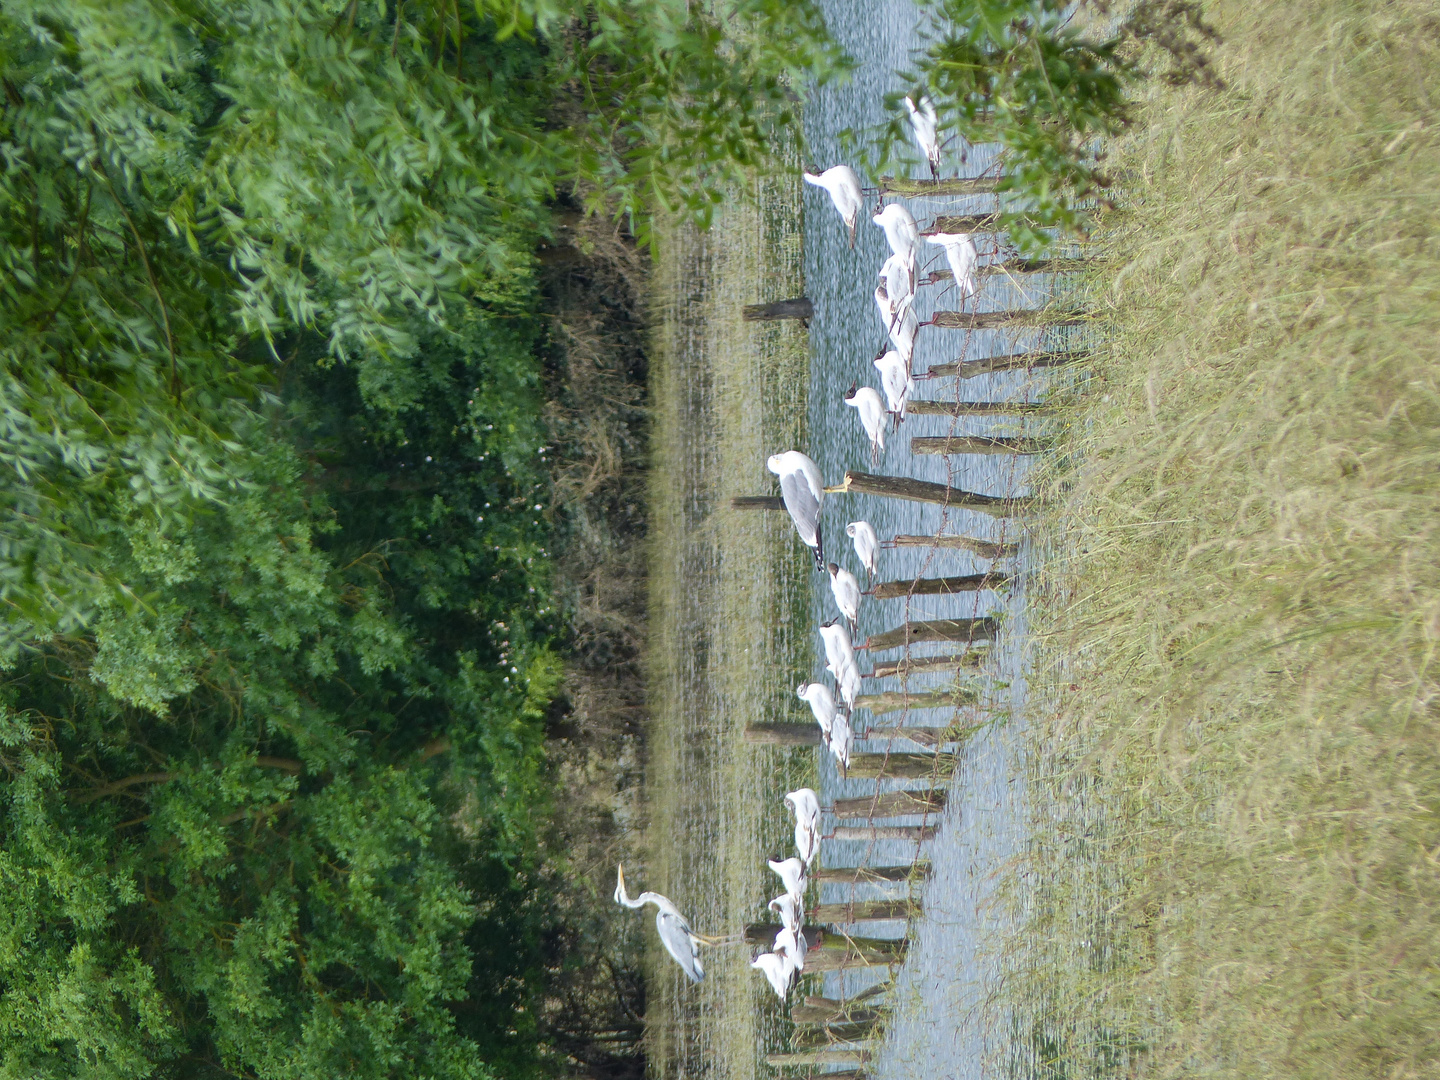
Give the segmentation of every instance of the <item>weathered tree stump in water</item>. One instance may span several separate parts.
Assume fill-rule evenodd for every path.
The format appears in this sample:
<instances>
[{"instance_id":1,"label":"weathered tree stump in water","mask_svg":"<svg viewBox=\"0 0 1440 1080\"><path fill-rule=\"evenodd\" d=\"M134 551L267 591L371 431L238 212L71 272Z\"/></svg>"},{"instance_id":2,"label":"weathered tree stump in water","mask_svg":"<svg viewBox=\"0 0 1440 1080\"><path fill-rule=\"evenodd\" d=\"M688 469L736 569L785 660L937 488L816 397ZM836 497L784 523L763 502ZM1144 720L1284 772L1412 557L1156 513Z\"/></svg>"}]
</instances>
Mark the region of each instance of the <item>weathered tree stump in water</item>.
<instances>
[{"instance_id":1,"label":"weathered tree stump in water","mask_svg":"<svg viewBox=\"0 0 1440 1080\"><path fill-rule=\"evenodd\" d=\"M832 810L837 818L872 818L940 812L946 804L947 794L943 788L930 790L889 792L875 796L838 800L834 802ZM885 868L885 872L908 870L903 867Z\"/></svg>"},{"instance_id":2,"label":"weathered tree stump in water","mask_svg":"<svg viewBox=\"0 0 1440 1080\"><path fill-rule=\"evenodd\" d=\"M1023 437L1001 437L965 435L961 436L916 436L911 438L909 448L911 453L919 454L994 455L1001 454L1024 455L1040 453L1048 449L1050 444L1043 440Z\"/></svg>"},{"instance_id":3,"label":"weathered tree stump in water","mask_svg":"<svg viewBox=\"0 0 1440 1080\"><path fill-rule=\"evenodd\" d=\"M1069 258L1037 259L1016 258L980 265L975 268L975 274L979 277L1004 276L1023 274L1058 273L1069 273L1096 268L1098 261L1093 259ZM953 272L948 269L938 269L931 272L924 284L930 284L953 279Z\"/></svg>"},{"instance_id":4,"label":"weathered tree stump in water","mask_svg":"<svg viewBox=\"0 0 1440 1080\"><path fill-rule=\"evenodd\" d=\"M937 831L937 826L928 825L924 826L838 826L833 830L832 837L838 840L853 840L869 842L879 840L896 840L914 842L921 842L933 839Z\"/></svg>"},{"instance_id":5,"label":"weathered tree stump in water","mask_svg":"<svg viewBox=\"0 0 1440 1080\"><path fill-rule=\"evenodd\" d=\"M947 619L911 622L895 629L868 637L863 646L872 651L881 651L921 642L940 641L992 641L998 628L998 621L990 617Z\"/></svg>"},{"instance_id":6,"label":"weathered tree stump in water","mask_svg":"<svg viewBox=\"0 0 1440 1080\"><path fill-rule=\"evenodd\" d=\"M952 725L944 728L934 727L907 726L893 727L873 727L864 732L862 737L867 740L885 740L904 739L932 749L937 748L947 743L956 743L966 741L976 729L977 725Z\"/></svg>"},{"instance_id":7,"label":"weathered tree stump in water","mask_svg":"<svg viewBox=\"0 0 1440 1080\"><path fill-rule=\"evenodd\" d=\"M744 741L753 744L797 747L802 746L815 746L823 744L823 736L817 724L795 723L754 723L747 726L744 731Z\"/></svg>"},{"instance_id":8,"label":"weathered tree stump in water","mask_svg":"<svg viewBox=\"0 0 1440 1080\"><path fill-rule=\"evenodd\" d=\"M929 324L941 328L975 330L1014 327L1065 327L1082 325L1087 321L1084 313L1066 309L1037 308L986 312L934 311Z\"/></svg>"},{"instance_id":9,"label":"weathered tree stump in water","mask_svg":"<svg viewBox=\"0 0 1440 1080\"><path fill-rule=\"evenodd\" d=\"M923 671L964 667L979 667L988 652L985 650L973 649L966 652L903 658L899 660L875 663L869 678L901 677Z\"/></svg>"},{"instance_id":10,"label":"weathered tree stump in water","mask_svg":"<svg viewBox=\"0 0 1440 1080\"><path fill-rule=\"evenodd\" d=\"M806 914L807 921L824 924L841 924L872 920L906 919L922 910L922 903L918 900L863 900L836 904L820 904Z\"/></svg>"},{"instance_id":11,"label":"weathered tree stump in water","mask_svg":"<svg viewBox=\"0 0 1440 1080\"><path fill-rule=\"evenodd\" d=\"M879 1019L883 1014L881 1010L863 1008L855 1008L847 1011L845 1002L836 1000L807 996L804 1003L792 1006L790 1012L790 1020L797 1025L812 1026L838 1022L864 1023Z\"/></svg>"},{"instance_id":12,"label":"weathered tree stump in water","mask_svg":"<svg viewBox=\"0 0 1440 1080\"><path fill-rule=\"evenodd\" d=\"M984 214L940 215L935 218L930 229L924 231L925 235L935 232L962 233L994 231L998 224L998 215L994 213Z\"/></svg>"},{"instance_id":13,"label":"weathered tree stump in water","mask_svg":"<svg viewBox=\"0 0 1440 1080\"><path fill-rule=\"evenodd\" d=\"M1038 369L1058 366L1086 358L1091 354L1087 350L1030 352L980 358L973 360L931 365L924 374L931 376L954 376L965 379L992 372L1025 369Z\"/></svg>"},{"instance_id":14,"label":"weathered tree stump in water","mask_svg":"<svg viewBox=\"0 0 1440 1080\"><path fill-rule=\"evenodd\" d=\"M808 320L814 316L813 303L807 298L802 297L764 304L743 306L742 317L744 321L772 321L792 319Z\"/></svg>"},{"instance_id":15,"label":"weathered tree stump in water","mask_svg":"<svg viewBox=\"0 0 1440 1080\"><path fill-rule=\"evenodd\" d=\"M903 754L859 753L852 755L848 774L850 778L873 779L922 779L947 777L954 767L955 759L951 754Z\"/></svg>"},{"instance_id":16,"label":"weathered tree stump in water","mask_svg":"<svg viewBox=\"0 0 1440 1080\"><path fill-rule=\"evenodd\" d=\"M873 1037L878 1026L878 1019L858 1022L833 1022L818 1026L809 1026L796 1033L791 1045L798 1051L827 1046L839 1043L850 1043L863 1041Z\"/></svg>"},{"instance_id":17,"label":"weathered tree stump in water","mask_svg":"<svg viewBox=\"0 0 1440 1080\"><path fill-rule=\"evenodd\" d=\"M995 515L1004 515L1025 503L1020 500L971 492L941 484L902 477L880 476L848 470L842 483L825 489L828 493L861 493L915 501L941 503L952 507L977 510Z\"/></svg>"},{"instance_id":18,"label":"weathered tree stump in water","mask_svg":"<svg viewBox=\"0 0 1440 1080\"><path fill-rule=\"evenodd\" d=\"M928 860L918 860L914 863L901 866L891 866L833 867L812 871L809 876L812 881L844 884L879 883L904 883L914 878L923 879L929 875L931 866Z\"/></svg>"},{"instance_id":19,"label":"weathered tree stump in water","mask_svg":"<svg viewBox=\"0 0 1440 1080\"><path fill-rule=\"evenodd\" d=\"M737 496L731 498L731 508L737 510L785 510L783 499L777 496Z\"/></svg>"},{"instance_id":20,"label":"weathered tree stump in water","mask_svg":"<svg viewBox=\"0 0 1440 1080\"><path fill-rule=\"evenodd\" d=\"M905 177L882 176L878 184L879 192L912 197L938 195L963 195L993 193L998 180L994 177L920 179Z\"/></svg>"},{"instance_id":21,"label":"weathered tree stump in water","mask_svg":"<svg viewBox=\"0 0 1440 1080\"><path fill-rule=\"evenodd\" d=\"M768 1054L765 1059L767 1064L776 1068L791 1066L839 1065L860 1066L869 1060L869 1051L864 1049L823 1049L789 1053ZM845 1074L835 1073L826 1076L840 1076ZM808 962L805 970L810 971Z\"/></svg>"},{"instance_id":22,"label":"weathered tree stump in water","mask_svg":"<svg viewBox=\"0 0 1440 1080\"><path fill-rule=\"evenodd\" d=\"M901 534L893 537L891 543L895 546L921 546L955 548L967 550L985 559L996 559L1012 557L1017 554L1019 545L1015 543L989 541L970 537L955 535L909 535Z\"/></svg>"},{"instance_id":23,"label":"weathered tree stump in water","mask_svg":"<svg viewBox=\"0 0 1440 1080\"><path fill-rule=\"evenodd\" d=\"M978 416L1015 415L1023 416L1042 415L1050 411L1050 407L1043 403L1012 401L951 401L928 399L911 399L906 406L907 415Z\"/></svg>"},{"instance_id":24,"label":"weathered tree stump in water","mask_svg":"<svg viewBox=\"0 0 1440 1080\"><path fill-rule=\"evenodd\" d=\"M855 703L857 709L866 709L877 715L907 709L939 708L973 704L977 697L976 691L966 687L951 687L942 689L911 692L901 691L892 691L879 694L857 696Z\"/></svg>"},{"instance_id":25,"label":"weathered tree stump in water","mask_svg":"<svg viewBox=\"0 0 1440 1080\"><path fill-rule=\"evenodd\" d=\"M998 588L1009 582L1009 575L992 572L972 575L890 581L877 584L871 592L874 599L902 598L909 595L946 595Z\"/></svg>"}]
</instances>

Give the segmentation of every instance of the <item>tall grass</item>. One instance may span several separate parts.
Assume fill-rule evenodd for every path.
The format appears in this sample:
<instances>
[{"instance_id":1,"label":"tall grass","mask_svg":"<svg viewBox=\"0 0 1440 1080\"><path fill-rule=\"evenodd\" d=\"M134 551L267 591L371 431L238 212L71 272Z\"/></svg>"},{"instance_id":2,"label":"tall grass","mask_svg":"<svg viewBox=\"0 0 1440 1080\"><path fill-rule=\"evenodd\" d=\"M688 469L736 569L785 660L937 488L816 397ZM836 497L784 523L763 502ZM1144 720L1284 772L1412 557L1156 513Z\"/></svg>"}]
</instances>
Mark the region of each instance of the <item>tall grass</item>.
<instances>
[{"instance_id":1,"label":"tall grass","mask_svg":"<svg viewBox=\"0 0 1440 1080\"><path fill-rule=\"evenodd\" d=\"M1440 1075L1440 722L1436 700L1440 602L1440 18L1435 5L1407 0L1382 5L1320 0L1261 5L1226 1L1206 8L1226 40L1215 58L1228 90L1158 89L1113 158L1129 181L1128 205L1106 222L1114 259L1095 287L1114 342L1068 410L1068 464L1053 473L1064 509L1053 523L1056 558L1043 585L1039 668L1050 680L1034 721L1035 779L1051 799L1025 882L1028 947L1002 993L1021 1009L1040 1073L1335 1077Z\"/></svg>"}]
</instances>

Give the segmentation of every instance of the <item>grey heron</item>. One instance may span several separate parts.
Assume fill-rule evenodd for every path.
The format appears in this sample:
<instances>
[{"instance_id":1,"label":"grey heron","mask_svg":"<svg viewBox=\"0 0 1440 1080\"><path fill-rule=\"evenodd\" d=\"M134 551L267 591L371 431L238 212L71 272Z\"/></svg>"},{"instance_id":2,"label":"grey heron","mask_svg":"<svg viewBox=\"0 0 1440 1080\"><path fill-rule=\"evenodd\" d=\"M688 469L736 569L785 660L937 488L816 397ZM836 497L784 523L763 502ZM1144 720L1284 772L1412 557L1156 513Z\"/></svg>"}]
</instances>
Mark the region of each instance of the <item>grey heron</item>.
<instances>
[{"instance_id":1,"label":"grey heron","mask_svg":"<svg viewBox=\"0 0 1440 1080\"><path fill-rule=\"evenodd\" d=\"M693 932L688 921L668 898L658 893L647 891L632 900L626 892L622 865L618 868L616 889L614 895L616 902L633 909L642 908L648 904L657 906L656 926L662 943L692 982L700 982L704 977L704 971L698 955L698 948L701 944L710 945L722 944L723 939L706 937Z\"/></svg>"}]
</instances>

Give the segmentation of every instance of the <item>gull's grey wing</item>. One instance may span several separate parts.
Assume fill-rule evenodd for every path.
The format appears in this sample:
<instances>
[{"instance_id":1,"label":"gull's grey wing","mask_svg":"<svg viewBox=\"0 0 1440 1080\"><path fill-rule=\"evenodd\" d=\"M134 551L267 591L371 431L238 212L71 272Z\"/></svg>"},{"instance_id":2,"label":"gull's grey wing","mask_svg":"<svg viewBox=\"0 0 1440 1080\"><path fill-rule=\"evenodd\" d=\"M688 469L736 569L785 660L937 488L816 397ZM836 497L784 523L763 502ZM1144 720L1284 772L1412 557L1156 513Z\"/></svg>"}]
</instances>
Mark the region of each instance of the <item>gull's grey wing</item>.
<instances>
[{"instance_id":1,"label":"gull's grey wing","mask_svg":"<svg viewBox=\"0 0 1440 1080\"><path fill-rule=\"evenodd\" d=\"M818 535L818 522L820 507L805 478L797 473L788 473L780 477L783 501L803 541L813 547Z\"/></svg>"},{"instance_id":2,"label":"gull's grey wing","mask_svg":"<svg viewBox=\"0 0 1440 1080\"><path fill-rule=\"evenodd\" d=\"M657 916L656 925L661 939L666 949L682 968L691 981L698 982L704 978L704 971L698 955L697 948L691 936L690 927L685 919L667 912L662 912Z\"/></svg>"}]
</instances>

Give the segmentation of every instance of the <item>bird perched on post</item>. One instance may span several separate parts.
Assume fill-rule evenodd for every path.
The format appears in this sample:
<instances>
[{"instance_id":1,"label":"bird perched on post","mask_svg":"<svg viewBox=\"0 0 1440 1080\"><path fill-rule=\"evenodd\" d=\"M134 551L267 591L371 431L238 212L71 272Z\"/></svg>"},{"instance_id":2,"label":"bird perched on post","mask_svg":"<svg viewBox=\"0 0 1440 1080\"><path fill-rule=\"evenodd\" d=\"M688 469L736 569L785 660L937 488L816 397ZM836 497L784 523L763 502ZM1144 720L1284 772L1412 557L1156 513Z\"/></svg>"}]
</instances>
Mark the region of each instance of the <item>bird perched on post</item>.
<instances>
[{"instance_id":1,"label":"bird perched on post","mask_svg":"<svg viewBox=\"0 0 1440 1080\"><path fill-rule=\"evenodd\" d=\"M837 707L830 689L822 683L802 683L797 688L797 696L808 703L827 743L830 737L830 729L836 717Z\"/></svg>"},{"instance_id":2,"label":"bird perched on post","mask_svg":"<svg viewBox=\"0 0 1440 1080\"><path fill-rule=\"evenodd\" d=\"M919 242L919 230L913 217L906 207L898 203L890 203L872 217L872 221L884 230L888 244L893 254L905 257L913 261Z\"/></svg>"},{"instance_id":3,"label":"bird perched on post","mask_svg":"<svg viewBox=\"0 0 1440 1080\"><path fill-rule=\"evenodd\" d=\"M876 531L866 520L847 523L846 533L851 539L857 556L867 571L867 581L878 572L878 553L881 546Z\"/></svg>"},{"instance_id":4,"label":"bird perched on post","mask_svg":"<svg viewBox=\"0 0 1440 1080\"><path fill-rule=\"evenodd\" d=\"M817 174L807 171L803 173L804 181L827 191L835 208L849 232L851 249L854 249L856 226L859 212L863 205L863 189L857 176L851 168L845 165L837 165Z\"/></svg>"},{"instance_id":5,"label":"bird perched on post","mask_svg":"<svg viewBox=\"0 0 1440 1080\"><path fill-rule=\"evenodd\" d=\"M913 302L915 293L915 265L913 260L903 255L891 254L882 266L878 276L885 285L888 300L897 317Z\"/></svg>"},{"instance_id":6,"label":"bird perched on post","mask_svg":"<svg viewBox=\"0 0 1440 1080\"><path fill-rule=\"evenodd\" d=\"M918 107L908 95L904 100L909 114L912 131L915 141L928 161L933 178L938 178L940 161L940 146L937 133L938 119L933 103L927 95L922 95Z\"/></svg>"},{"instance_id":7,"label":"bird perched on post","mask_svg":"<svg viewBox=\"0 0 1440 1080\"><path fill-rule=\"evenodd\" d=\"M767 906L770 911L780 916L782 926L796 930L802 929L804 924L803 915L803 905L788 893L784 893L771 900Z\"/></svg>"},{"instance_id":8,"label":"bird perched on post","mask_svg":"<svg viewBox=\"0 0 1440 1080\"><path fill-rule=\"evenodd\" d=\"M860 388L853 383L845 395L845 401L847 405L856 409L861 425L871 443L871 463L877 465L884 448L884 437L888 421L885 403L874 389L868 387Z\"/></svg>"},{"instance_id":9,"label":"bird perched on post","mask_svg":"<svg viewBox=\"0 0 1440 1080\"><path fill-rule=\"evenodd\" d=\"M842 677L842 673L845 668L855 666L855 655L850 633L844 624L835 619L818 627L823 642L827 661L827 669L839 681Z\"/></svg>"},{"instance_id":10,"label":"bird perched on post","mask_svg":"<svg viewBox=\"0 0 1440 1080\"><path fill-rule=\"evenodd\" d=\"M823 546L818 524L825 496L823 478L816 463L806 455L798 451L789 451L768 457L767 468L780 479L783 501L802 541L812 549L818 570L824 570Z\"/></svg>"},{"instance_id":11,"label":"bird perched on post","mask_svg":"<svg viewBox=\"0 0 1440 1080\"><path fill-rule=\"evenodd\" d=\"M886 286L883 282L877 285L874 295L875 301L882 321L886 326L888 336L894 348L907 362L913 357L914 347L919 327L918 319L911 305L907 303L901 310L891 303Z\"/></svg>"},{"instance_id":12,"label":"bird perched on post","mask_svg":"<svg viewBox=\"0 0 1440 1080\"><path fill-rule=\"evenodd\" d=\"M874 365L880 374L882 386L885 392L889 411L895 418L896 426L904 421L908 398L913 391L915 383L911 370L911 363L896 350L890 350L874 361Z\"/></svg>"},{"instance_id":13,"label":"bird perched on post","mask_svg":"<svg viewBox=\"0 0 1440 1080\"><path fill-rule=\"evenodd\" d=\"M795 856L782 860L767 860L767 864L780 878L787 894L794 898L797 903L802 903L808 884L808 879L805 864Z\"/></svg>"},{"instance_id":14,"label":"bird perched on post","mask_svg":"<svg viewBox=\"0 0 1440 1080\"><path fill-rule=\"evenodd\" d=\"M762 971L771 987L782 1002L786 999L788 989L796 971L793 962L789 956L772 952L758 952L752 959L751 968Z\"/></svg>"},{"instance_id":15,"label":"bird perched on post","mask_svg":"<svg viewBox=\"0 0 1440 1080\"><path fill-rule=\"evenodd\" d=\"M959 289L961 300L977 292L975 273L978 260L978 254L969 234L939 232L926 235L929 243L942 246L951 269L955 285Z\"/></svg>"},{"instance_id":16,"label":"bird perched on post","mask_svg":"<svg viewBox=\"0 0 1440 1080\"><path fill-rule=\"evenodd\" d=\"M784 795L784 803L795 815L794 838L798 856L808 866L818 854L820 809L818 798L812 788L799 788Z\"/></svg>"},{"instance_id":17,"label":"bird perched on post","mask_svg":"<svg viewBox=\"0 0 1440 1080\"><path fill-rule=\"evenodd\" d=\"M853 733L848 716L837 715L827 740L827 747L840 765L843 771L848 771L848 766L850 762L850 753L853 740Z\"/></svg>"},{"instance_id":18,"label":"bird perched on post","mask_svg":"<svg viewBox=\"0 0 1440 1080\"><path fill-rule=\"evenodd\" d=\"M852 628L856 628L861 592L858 581L853 574L832 562L827 567L831 577L831 586L832 594L841 613L850 623Z\"/></svg>"}]
</instances>

